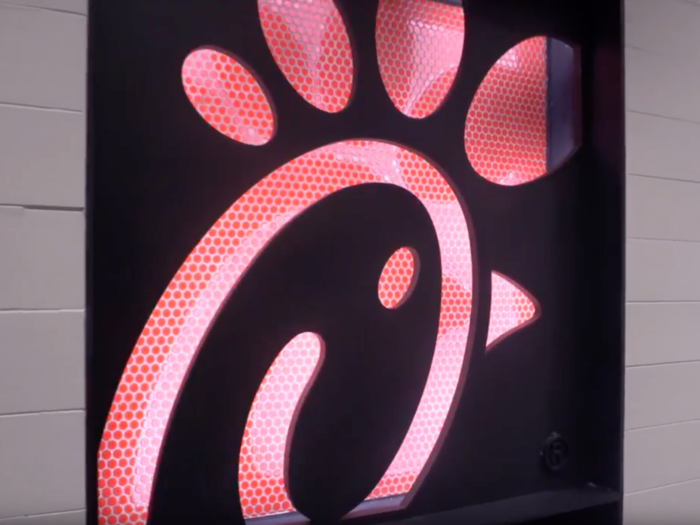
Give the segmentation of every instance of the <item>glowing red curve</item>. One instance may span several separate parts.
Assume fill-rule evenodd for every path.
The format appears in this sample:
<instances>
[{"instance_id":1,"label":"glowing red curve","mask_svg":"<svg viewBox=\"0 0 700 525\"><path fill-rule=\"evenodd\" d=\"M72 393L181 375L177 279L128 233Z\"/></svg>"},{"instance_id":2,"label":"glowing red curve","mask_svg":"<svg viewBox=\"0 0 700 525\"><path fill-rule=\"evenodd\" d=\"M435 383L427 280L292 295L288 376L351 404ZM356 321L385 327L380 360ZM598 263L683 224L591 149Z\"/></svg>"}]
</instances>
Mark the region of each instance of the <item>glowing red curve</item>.
<instances>
[{"instance_id":1,"label":"glowing red curve","mask_svg":"<svg viewBox=\"0 0 700 525\"><path fill-rule=\"evenodd\" d=\"M426 387L411 426L391 466L369 498L407 494L427 462L443 428L468 361L466 353L471 307L472 272L468 229L464 213L452 189L440 173L420 156L394 145L366 140L334 144L305 154L267 176L237 200L201 240L170 283L146 325L130 357L111 408L99 452L99 481L101 520L107 524L115 511L131 507L132 523L145 524L157 459L169 418L184 377L207 330L226 297L255 256L284 225L309 206L340 189L366 183L386 183L403 187L421 199L433 220L441 251L443 282L438 342ZM282 367L272 367L253 404L241 450L243 455L239 477L245 518L293 511L283 484L283 439L274 440L264 455L253 438L262 421L260 407L266 405L264 385L289 380ZM248 491L264 479L270 498L247 502ZM290 348L280 354L296 361L296 349ZM306 366L315 367L314 358L307 355Z\"/></svg>"}]
</instances>

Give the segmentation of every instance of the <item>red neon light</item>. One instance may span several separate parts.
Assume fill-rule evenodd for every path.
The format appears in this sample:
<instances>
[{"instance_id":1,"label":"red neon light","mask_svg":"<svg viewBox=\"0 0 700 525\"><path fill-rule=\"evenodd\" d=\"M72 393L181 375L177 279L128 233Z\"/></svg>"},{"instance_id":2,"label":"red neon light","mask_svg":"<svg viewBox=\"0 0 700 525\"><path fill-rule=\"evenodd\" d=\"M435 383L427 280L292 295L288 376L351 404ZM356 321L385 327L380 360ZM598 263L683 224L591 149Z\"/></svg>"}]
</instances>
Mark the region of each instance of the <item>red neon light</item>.
<instances>
[{"instance_id":1,"label":"red neon light","mask_svg":"<svg viewBox=\"0 0 700 525\"><path fill-rule=\"evenodd\" d=\"M510 50L493 66L480 85L469 108L465 129L465 150L472 165L479 175L496 184L511 186L527 183L547 174L547 43L545 37L536 37L524 41Z\"/></svg>"},{"instance_id":2,"label":"red neon light","mask_svg":"<svg viewBox=\"0 0 700 525\"><path fill-rule=\"evenodd\" d=\"M415 261L413 253L407 248L401 248L390 257L385 266L380 277L378 289L380 302L387 308L397 308L406 298L415 278Z\"/></svg>"},{"instance_id":3,"label":"red neon light","mask_svg":"<svg viewBox=\"0 0 700 525\"><path fill-rule=\"evenodd\" d=\"M352 51L347 31L341 16L332 0L257 0L262 28L267 44L283 74L305 100L320 110L332 113L340 112L348 103L352 89L354 73Z\"/></svg>"},{"instance_id":4,"label":"red neon light","mask_svg":"<svg viewBox=\"0 0 700 525\"><path fill-rule=\"evenodd\" d=\"M294 510L287 494L284 482L284 464L285 450L288 434L296 407L322 356L323 342L317 334L305 333L294 338L283 348L266 375L257 392L249 414L240 454L239 480L241 505L246 517L255 517L287 512Z\"/></svg>"},{"instance_id":5,"label":"red neon light","mask_svg":"<svg viewBox=\"0 0 700 525\"><path fill-rule=\"evenodd\" d=\"M462 56L465 30L464 13L462 8L427 1L381 0L378 11L376 32L377 54L381 76L388 94L397 109L412 118L423 118L433 113L444 100L452 86Z\"/></svg>"},{"instance_id":6,"label":"red neon light","mask_svg":"<svg viewBox=\"0 0 700 525\"><path fill-rule=\"evenodd\" d=\"M538 307L534 298L516 284L506 277L494 272L492 276L492 300L487 339L487 351L491 350L495 344L517 330L535 321L539 313Z\"/></svg>"},{"instance_id":7,"label":"red neon light","mask_svg":"<svg viewBox=\"0 0 700 525\"><path fill-rule=\"evenodd\" d=\"M232 205L194 249L171 282L145 326L125 370L108 418L99 454L99 495L100 523L146 524L149 497L164 430L183 377L205 332L226 295L259 250L286 223L305 208L341 188L378 181L405 187L425 203L438 234L443 264L442 302L437 348L426 388L412 425L396 458L368 499L407 494L424 467L443 429L463 368L471 315L472 277L469 235L463 212L449 184L425 159L400 147L373 141L348 141L318 149L296 159L267 176ZM524 183L542 174L546 159L546 103L545 39L531 39L513 49L493 69L513 72L487 76L471 106L465 132L465 144L471 163L483 177L500 184ZM381 1L377 37L380 68L387 92L398 109L413 118L425 117L437 109L449 92L462 51L464 24L462 9L423 0ZM246 519L294 510L283 486L284 443L293 410L321 355L321 341L313 334L301 334L283 349L256 394L241 448L240 497ZM316 107L329 112L341 111L349 102L353 76L351 51L342 20L330 0L259 0L264 36L283 73L304 99ZM274 119L270 104L256 78L234 59L204 48L188 56L183 67L183 84L192 104L211 126L233 139L252 145L265 144L274 134ZM495 275L488 344L496 342L535 317L535 304L513 284ZM398 296L391 283L406 291L411 276L398 265L388 265L379 286L380 299L389 305ZM426 35L435 28L445 54L441 59ZM271 401L282 403L278 417L272 417L267 408ZM517 122L519 105L531 107L525 122ZM402 70L396 56L412 57L410 66ZM524 153L528 163L514 163L511 157ZM498 108L505 103L513 112L505 114ZM293 363L298 367L296 375L287 370ZM508 140L495 140L503 130ZM412 40L402 39L411 30Z\"/></svg>"},{"instance_id":8,"label":"red neon light","mask_svg":"<svg viewBox=\"0 0 700 525\"><path fill-rule=\"evenodd\" d=\"M199 113L213 128L234 140L251 145L263 145L272 138L275 126L274 116L267 98L260 85L249 71L234 59L215 51L203 49L188 56L183 65L183 85L188 97Z\"/></svg>"}]
</instances>

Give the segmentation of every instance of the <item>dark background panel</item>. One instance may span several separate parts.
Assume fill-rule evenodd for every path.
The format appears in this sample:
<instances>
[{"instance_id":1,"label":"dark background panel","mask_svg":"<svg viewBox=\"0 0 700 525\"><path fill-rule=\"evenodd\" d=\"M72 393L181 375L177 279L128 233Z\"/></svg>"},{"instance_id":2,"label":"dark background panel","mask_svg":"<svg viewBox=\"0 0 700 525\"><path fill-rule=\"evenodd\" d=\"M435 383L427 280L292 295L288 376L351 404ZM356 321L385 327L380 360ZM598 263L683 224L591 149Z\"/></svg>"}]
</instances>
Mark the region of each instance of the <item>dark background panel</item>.
<instances>
[{"instance_id":1,"label":"dark background panel","mask_svg":"<svg viewBox=\"0 0 700 525\"><path fill-rule=\"evenodd\" d=\"M442 108L419 122L397 113L383 88L374 56L374 17L378 0L339 0L355 50L356 93L346 111L333 115L318 112L299 97L277 69L264 41L254 0L129 0L106 2L90 2L88 234L87 472L89 521L96 524L96 453L107 413L125 363L148 316L182 261L209 227L244 191L285 162L324 144L357 137L383 139L422 152L446 174L469 213L475 259L475 307L470 368L449 431L407 507L391 519L512 498L548 489L594 484L621 491L623 346L623 227L624 165L621 30L620 3L601 0L473 0L466 5L467 25L464 59L452 90ZM524 38L545 34L578 46L581 70L581 149L552 175L520 187L498 187L476 176L464 155L463 130L468 106L482 78L501 55ZM205 124L191 106L181 87L181 63L190 51L204 45L220 47L253 67L272 98L279 125L276 136L264 147L256 148L234 143ZM491 273L498 270L522 285L539 301L543 314L537 322L499 344L487 357L485 351ZM570 469L556 477L542 469L538 451L552 431L559 431L572 445ZM170 432L163 457L206 457L205 451L192 445L200 438L183 431ZM224 480L203 467L190 482L216 488L207 498L230 493L231 470ZM219 397L247 398L233 386L210 382ZM185 428L192 414L183 398L172 428ZM174 476L159 476L158 493L185 482ZM223 474L214 452L205 464ZM236 510L213 506L212 519ZM376 523L391 518L386 514L357 520ZM373 236L368 234L358 253L368 248ZM202 502L191 496L188 501L200 508ZM198 363L193 371L208 369Z\"/></svg>"}]
</instances>

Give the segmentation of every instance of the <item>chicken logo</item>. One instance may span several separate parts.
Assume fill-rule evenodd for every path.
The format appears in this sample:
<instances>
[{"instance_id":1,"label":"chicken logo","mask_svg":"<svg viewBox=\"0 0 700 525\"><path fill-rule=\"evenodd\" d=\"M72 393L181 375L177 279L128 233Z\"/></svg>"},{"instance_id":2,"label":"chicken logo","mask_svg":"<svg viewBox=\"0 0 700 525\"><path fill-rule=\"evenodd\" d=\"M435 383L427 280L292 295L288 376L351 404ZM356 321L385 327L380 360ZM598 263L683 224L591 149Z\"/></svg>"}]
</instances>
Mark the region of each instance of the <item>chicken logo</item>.
<instances>
[{"instance_id":1,"label":"chicken logo","mask_svg":"<svg viewBox=\"0 0 700 525\"><path fill-rule=\"evenodd\" d=\"M382 268L374 268L377 311L399 312L415 301L420 286L437 288L421 292L438 299L431 349L405 347L405 352L426 352L425 364L411 378L424 386L413 403L411 420L394 448L393 458L363 497L364 501L393 497L399 506L408 502L445 432L467 374L471 352L470 335L476 322L488 322L487 353L509 334L535 321L540 312L535 299L505 275L491 272L490 319L474 320L471 307L477 299L472 262L475 257L470 230L470 195L460 193L454 181L476 174L492 185L511 186L529 183L547 173L547 37L535 37L520 42L492 66L471 101L461 137L445 137L445 141L459 144L474 172L456 174L442 169L442 160L416 148L381 139L383 122L365 122L369 135L332 141L287 162L249 188L211 227L178 270L145 325L128 362L112 404L99 451L99 523L146 525L158 458L179 393L203 343L227 301L238 293L240 283L285 229L319 205L350 189L395 187L417 199L434 232L440 259L437 286L423 272L430 272L430 263L417 246L397 246L387 253ZM295 497L286 480L294 453L294 426L304 415L304 407L334 350L324 334L310 330L295 334L280 348L252 400L240 443L230 442L231 450L238 450L238 493L242 519L296 512L317 520L302 497ZM385 97L399 117L415 129L460 96L455 87L463 54L479 51L464 48L466 26L463 8L427 0L380 0L374 30L377 63ZM307 104L306 111L324 112L330 130L336 118L352 113L354 97L363 96L363 66L353 54L352 26L332 0L258 0L259 22L270 52L286 81ZM284 114L255 64L222 49L208 48L205 43L182 59L183 96L202 117L202 133L219 133L250 148L267 148L275 156L276 133ZM407 378L397 378L395 388L406 388ZM338 506L347 514L351 499ZM238 348L230 351L255 352L256 348Z\"/></svg>"}]
</instances>

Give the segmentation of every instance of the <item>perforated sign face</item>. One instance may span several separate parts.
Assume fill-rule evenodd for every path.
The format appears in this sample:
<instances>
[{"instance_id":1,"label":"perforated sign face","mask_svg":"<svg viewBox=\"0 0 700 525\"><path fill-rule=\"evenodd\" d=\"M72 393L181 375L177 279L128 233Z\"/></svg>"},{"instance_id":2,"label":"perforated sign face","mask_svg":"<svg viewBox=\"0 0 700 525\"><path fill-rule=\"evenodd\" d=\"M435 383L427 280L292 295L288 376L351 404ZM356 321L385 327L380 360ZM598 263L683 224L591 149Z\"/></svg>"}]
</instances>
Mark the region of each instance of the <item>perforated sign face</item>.
<instances>
[{"instance_id":1,"label":"perforated sign face","mask_svg":"<svg viewBox=\"0 0 700 525\"><path fill-rule=\"evenodd\" d=\"M142 153L170 159L138 168L144 176L122 195L162 187L163 196L133 207L134 217L150 217L143 231L131 222L134 262L133 287L123 279L123 295L140 286L143 291L114 345L133 342L117 380L102 429L98 455L98 523L160 524L175 516L197 516L196 507L208 507L207 513L237 521L283 515L321 522L369 517L388 512L408 513L430 479L454 453L449 435L471 431L460 411L469 395L470 378L501 358L514 364L526 358L512 336L532 330L545 343L559 336L550 323L570 313L549 290L572 275L567 263L543 248L562 238L541 228L558 212L540 212L536 206L560 192L557 181L575 177L570 160L578 148L576 89L561 89L577 82L575 49L540 32L479 50L471 37L472 19L462 6L428 0L335 1L331 0L241 0L225 7L181 1L163 9L177 24L159 20L147 4L140 16L163 28L164 63L151 85L140 88L145 112L133 108L140 127L133 159L148 164ZM188 15L212 21L209 36ZM538 264L554 281L533 276ZM531 247L519 221L533 229Z\"/></svg>"}]
</instances>

